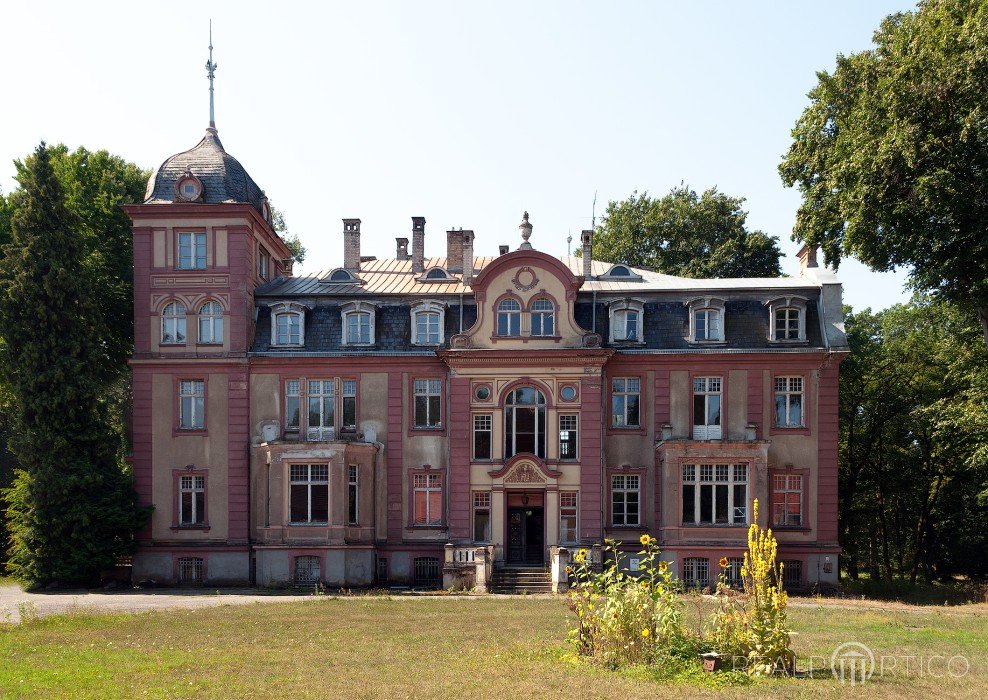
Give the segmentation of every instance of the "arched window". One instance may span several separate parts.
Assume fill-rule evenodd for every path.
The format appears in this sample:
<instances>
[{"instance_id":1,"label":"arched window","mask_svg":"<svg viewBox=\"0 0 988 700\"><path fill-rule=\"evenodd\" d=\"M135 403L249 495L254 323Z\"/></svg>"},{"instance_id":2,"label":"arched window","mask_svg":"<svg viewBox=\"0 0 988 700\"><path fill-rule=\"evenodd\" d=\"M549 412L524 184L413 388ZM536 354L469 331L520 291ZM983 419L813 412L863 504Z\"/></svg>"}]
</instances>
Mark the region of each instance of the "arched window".
<instances>
[{"instance_id":1,"label":"arched window","mask_svg":"<svg viewBox=\"0 0 988 700\"><path fill-rule=\"evenodd\" d=\"M347 283L355 282L356 280L355 275L344 269L336 269L330 274L328 279L330 282Z\"/></svg>"},{"instance_id":2,"label":"arched window","mask_svg":"<svg viewBox=\"0 0 988 700\"><path fill-rule=\"evenodd\" d=\"M198 318L198 342L204 344L221 344L223 341L223 310L221 305L217 302L213 301L208 301L200 307Z\"/></svg>"},{"instance_id":3,"label":"arched window","mask_svg":"<svg viewBox=\"0 0 988 700\"><path fill-rule=\"evenodd\" d=\"M441 268L432 268L427 272L426 277L428 279L448 279L449 277L446 271Z\"/></svg>"},{"instance_id":4,"label":"arched window","mask_svg":"<svg viewBox=\"0 0 988 700\"><path fill-rule=\"evenodd\" d=\"M503 299L498 305L497 310L497 336L520 336L521 305L516 299Z\"/></svg>"},{"instance_id":5,"label":"arched window","mask_svg":"<svg viewBox=\"0 0 988 700\"><path fill-rule=\"evenodd\" d=\"M505 402L505 443L504 458L507 459L519 453L530 453L544 459L546 452L546 401L543 393L532 387L520 387L510 392Z\"/></svg>"},{"instance_id":6,"label":"arched window","mask_svg":"<svg viewBox=\"0 0 988 700\"><path fill-rule=\"evenodd\" d=\"M275 319L275 344L280 345L302 345L301 326L301 314L296 312L284 312L276 314Z\"/></svg>"},{"instance_id":7,"label":"arched window","mask_svg":"<svg viewBox=\"0 0 988 700\"><path fill-rule=\"evenodd\" d=\"M185 344L186 340L186 307L180 302L175 301L168 304L164 309L162 315L161 344Z\"/></svg>"},{"instance_id":8,"label":"arched window","mask_svg":"<svg viewBox=\"0 0 988 700\"><path fill-rule=\"evenodd\" d=\"M534 301L531 306L531 336L553 336L555 332L554 325L554 304L548 299L542 298Z\"/></svg>"},{"instance_id":9,"label":"arched window","mask_svg":"<svg viewBox=\"0 0 988 700\"><path fill-rule=\"evenodd\" d=\"M611 268L608 274L613 277L630 277L631 273L630 269L626 266L622 265L616 265Z\"/></svg>"}]
</instances>

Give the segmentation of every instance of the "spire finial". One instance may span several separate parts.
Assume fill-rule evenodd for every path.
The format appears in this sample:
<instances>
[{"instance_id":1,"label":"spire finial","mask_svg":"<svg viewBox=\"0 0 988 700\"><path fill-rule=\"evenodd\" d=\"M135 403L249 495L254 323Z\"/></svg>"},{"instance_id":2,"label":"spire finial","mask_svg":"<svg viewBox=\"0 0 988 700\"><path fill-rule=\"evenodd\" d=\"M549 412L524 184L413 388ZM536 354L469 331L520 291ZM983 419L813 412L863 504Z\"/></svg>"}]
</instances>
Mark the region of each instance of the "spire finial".
<instances>
[{"instance_id":1,"label":"spire finial","mask_svg":"<svg viewBox=\"0 0 988 700\"><path fill-rule=\"evenodd\" d=\"M209 104L209 128L215 130L214 101L214 88L213 84L215 71L218 66L213 62L212 55L213 46L212 43L211 20L209 21L209 57L205 66L209 82L210 103Z\"/></svg>"},{"instance_id":2,"label":"spire finial","mask_svg":"<svg viewBox=\"0 0 988 700\"><path fill-rule=\"evenodd\" d=\"M529 239L532 233L533 226L529 221L529 215L526 210L523 214L523 220L519 227L523 241L519 248L521 250L527 250L532 249L532 245L530 244Z\"/></svg>"}]
</instances>

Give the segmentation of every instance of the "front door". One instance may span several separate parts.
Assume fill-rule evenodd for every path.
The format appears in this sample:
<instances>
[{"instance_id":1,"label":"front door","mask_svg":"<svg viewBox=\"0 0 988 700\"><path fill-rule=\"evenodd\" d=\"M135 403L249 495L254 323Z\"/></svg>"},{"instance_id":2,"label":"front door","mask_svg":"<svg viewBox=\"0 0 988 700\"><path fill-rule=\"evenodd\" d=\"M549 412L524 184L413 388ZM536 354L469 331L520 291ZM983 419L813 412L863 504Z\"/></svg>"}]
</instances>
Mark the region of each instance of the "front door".
<instances>
[{"instance_id":1,"label":"front door","mask_svg":"<svg viewBox=\"0 0 988 700\"><path fill-rule=\"evenodd\" d=\"M542 506L525 506L521 507L508 507L508 532L507 561L508 565L517 565L538 566L544 564L544 512Z\"/></svg>"}]
</instances>

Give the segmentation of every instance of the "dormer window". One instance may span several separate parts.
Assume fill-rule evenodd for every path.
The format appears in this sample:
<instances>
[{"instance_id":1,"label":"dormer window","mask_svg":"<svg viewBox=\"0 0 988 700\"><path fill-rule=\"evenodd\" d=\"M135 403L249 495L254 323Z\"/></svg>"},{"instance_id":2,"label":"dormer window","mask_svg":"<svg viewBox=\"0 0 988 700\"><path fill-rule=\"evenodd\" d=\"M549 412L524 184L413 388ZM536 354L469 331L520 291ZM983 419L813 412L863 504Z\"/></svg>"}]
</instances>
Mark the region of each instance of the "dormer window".
<instances>
[{"instance_id":1,"label":"dormer window","mask_svg":"<svg viewBox=\"0 0 988 700\"><path fill-rule=\"evenodd\" d=\"M161 344L174 345L184 345L186 342L186 332L187 328L186 315L186 307L181 302L175 301L165 306L162 313Z\"/></svg>"},{"instance_id":2,"label":"dormer window","mask_svg":"<svg viewBox=\"0 0 988 700\"><path fill-rule=\"evenodd\" d=\"M520 336L521 330L521 304L515 299L510 298L501 300L497 307L497 336Z\"/></svg>"},{"instance_id":3,"label":"dormer window","mask_svg":"<svg viewBox=\"0 0 988 700\"><path fill-rule=\"evenodd\" d=\"M806 341L806 298L793 296L774 299L766 303L769 309L769 342L786 343L797 343Z\"/></svg>"},{"instance_id":4,"label":"dormer window","mask_svg":"<svg viewBox=\"0 0 988 700\"><path fill-rule=\"evenodd\" d=\"M412 307L412 343L418 345L440 345L443 341L444 306L436 302L424 302Z\"/></svg>"},{"instance_id":5,"label":"dormer window","mask_svg":"<svg viewBox=\"0 0 988 700\"><path fill-rule=\"evenodd\" d=\"M533 301L530 308L531 324L531 336L548 337L554 336L555 332L555 328L554 317L555 307L552 301L546 298L540 298Z\"/></svg>"},{"instance_id":6,"label":"dormer window","mask_svg":"<svg viewBox=\"0 0 988 700\"><path fill-rule=\"evenodd\" d=\"M175 191L176 199L180 201L191 202L202 202L203 186L201 180L192 174L190 170L186 170L184 174L175 182Z\"/></svg>"},{"instance_id":7,"label":"dormer window","mask_svg":"<svg viewBox=\"0 0 988 700\"><path fill-rule=\"evenodd\" d=\"M304 307L294 303L279 303L272 306L272 332L271 345L276 346L290 347L304 346Z\"/></svg>"},{"instance_id":8,"label":"dormer window","mask_svg":"<svg viewBox=\"0 0 988 700\"><path fill-rule=\"evenodd\" d=\"M433 268L428 271L426 275L426 279L433 280L442 280L450 278L446 271L441 268Z\"/></svg>"},{"instance_id":9,"label":"dormer window","mask_svg":"<svg viewBox=\"0 0 988 700\"><path fill-rule=\"evenodd\" d=\"M343 306L342 314L344 335L344 345L372 345L375 341L375 324L376 308L372 305L365 302L352 302Z\"/></svg>"},{"instance_id":10,"label":"dormer window","mask_svg":"<svg viewBox=\"0 0 988 700\"><path fill-rule=\"evenodd\" d=\"M361 280L348 270L341 268L337 268L328 275L320 280L320 282L342 284L361 284Z\"/></svg>"},{"instance_id":11,"label":"dormer window","mask_svg":"<svg viewBox=\"0 0 988 700\"><path fill-rule=\"evenodd\" d=\"M724 332L725 302L721 299L709 297L695 299L686 302L689 312L689 333L687 340L694 343L716 343L723 342L725 337Z\"/></svg>"},{"instance_id":12,"label":"dormer window","mask_svg":"<svg viewBox=\"0 0 988 700\"><path fill-rule=\"evenodd\" d=\"M637 300L624 300L610 304L610 343L643 343L643 303Z\"/></svg>"},{"instance_id":13,"label":"dormer window","mask_svg":"<svg viewBox=\"0 0 988 700\"><path fill-rule=\"evenodd\" d=\"M631 272L629 268L623 265L616 265L611 268L608 274L614 277L631 277Z\"/></svg>"},{"instance_id":14,"label":"dormer window","mask_svg":"<svg viewBox=\"0 0 988 700\"><path fill-rule=\"evenodd\" d=\"M639 282L643 281L642 276L634 272L629 266L622 264L615 264L604 274L599 276L598 279L612 279L622 281L630 281Z\"/></svg>"}]
</instances>

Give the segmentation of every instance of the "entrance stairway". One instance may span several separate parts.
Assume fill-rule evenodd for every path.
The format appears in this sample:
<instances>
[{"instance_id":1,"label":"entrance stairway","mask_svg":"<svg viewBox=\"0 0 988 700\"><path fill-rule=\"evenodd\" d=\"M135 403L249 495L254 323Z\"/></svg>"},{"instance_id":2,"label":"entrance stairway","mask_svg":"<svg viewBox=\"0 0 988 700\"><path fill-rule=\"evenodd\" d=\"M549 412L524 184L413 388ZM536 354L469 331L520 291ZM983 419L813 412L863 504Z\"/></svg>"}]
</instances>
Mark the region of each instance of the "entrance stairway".
<instances>
[{"instance_id":1,"label":"entrance stairway","mask_svg":"<svg viewBox=\"0 0 988 700\"><path fill-rule=\"evenodd\" d=\"M491 592L498 594L519 594L552 593L552 586L550 577L544 567L504 567L495 569L492 575Z\"/></svg>"}]
</instances>

